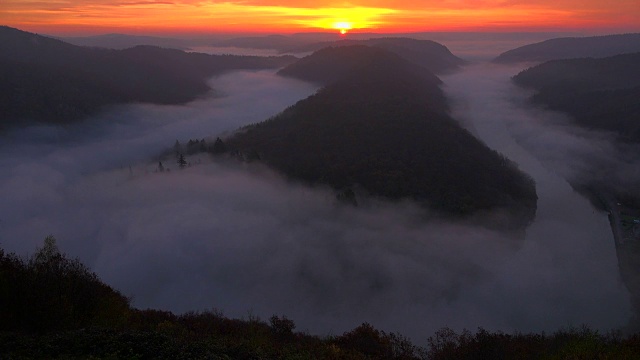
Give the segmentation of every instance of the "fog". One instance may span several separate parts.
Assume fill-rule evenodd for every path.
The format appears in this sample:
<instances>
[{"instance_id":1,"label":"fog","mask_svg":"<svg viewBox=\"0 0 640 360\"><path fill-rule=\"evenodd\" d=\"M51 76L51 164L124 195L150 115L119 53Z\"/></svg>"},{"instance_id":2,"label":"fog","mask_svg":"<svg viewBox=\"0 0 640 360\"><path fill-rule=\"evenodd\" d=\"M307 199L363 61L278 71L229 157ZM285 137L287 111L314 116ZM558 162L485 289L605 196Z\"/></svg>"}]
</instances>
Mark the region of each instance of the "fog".
<instances>
[{"instance_id":1,"label":"fog","mask_svg":"<svg viewBox=\"0 0 640 360\"><path fill-rule=\"evenodd\" d=\"M624 326L630 315L628 293L620 282L611 234L604 214L597 212L559 177L513 140L509 130L514 119L530 120L538 114L512 105L506 95L513 91L506 85L509 71L473 67L463 73L445 78L448 93L455 99L454 113L488 143L514 160L539 183L539 217L522 240L465 223L425 222L423 213L410 203L390 204L375 202L362 208L340 207L329 189L307 187L287 181L259 165L212 161L206 156L190 157L191 167L179 171L174 161L164 160L171 173L154 173L159 155L175 141L215 136L249 123L261 121L317 90L311 85L279 78L270 72L238 72L211 80L217 95L182 106L137 105L118 108L84 124L60 129L37 127L12 132L0 142L0 247L24 256L31 254L49 233L57 237L60 249L88 265L106 282L132 298L133 306L182 312L215 308L232 317L286 315L297 323L297 329L321 335L342 333L366 321L386 331L400 332L421 343L441 327L519 331L552 331L564 326L587 324L603 330ZM531 121L529 133L542 132L544 125Z\"/></svg>"},{"instance_id":2,"label":"fog","mask_svg":"<svg viewBox=\"0 0 640 360\"><path fill-rule=\"evenodd\" d=\"M282 55L275 49L256 49L252 48L232 47L206 46L194 46L189 49L190 52L194 52L203 53L214 55L228 55L251 56L275 56Z\"/></svg>"}]
</instances>

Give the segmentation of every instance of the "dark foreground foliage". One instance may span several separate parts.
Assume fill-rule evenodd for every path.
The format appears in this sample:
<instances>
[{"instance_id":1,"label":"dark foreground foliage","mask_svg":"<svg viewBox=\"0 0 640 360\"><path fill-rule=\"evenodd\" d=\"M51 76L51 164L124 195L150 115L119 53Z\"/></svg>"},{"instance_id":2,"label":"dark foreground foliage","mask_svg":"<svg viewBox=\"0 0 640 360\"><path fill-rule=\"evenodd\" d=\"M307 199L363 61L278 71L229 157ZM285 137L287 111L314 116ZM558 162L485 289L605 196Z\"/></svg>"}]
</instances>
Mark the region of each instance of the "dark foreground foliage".
<instances>
[{"instance_id":1,"label":"dark foreground foliage","mask_svg":"<svg viewBox=\"0 0 640 360\"><path fill-rule=\"evenodd\" d=\"M251 317L247 320L230 319L215 311L179 315L157 310L138 310L130 307L127 299L104 283L77 260L71 260L57 250L54 237L48 237L43 248L28 260L0 251L0 359L438 359L640 359L640 335L624 337L616 333L602 335L587 328L558 331L552 335L491 333L481 329L475 334L465 331L459 334L449 329L442 329L428 339L426 348L418 347L400 335L381 331L366 323L340 336L320 337L294 331L295 323L284 316L272 316L267 322Z\"/></svg>"},{"instance_id":2,"label":"dark foreground foliage","mask_svg":"<svg viewBox=\"0 0 640 360\"><path fill-rule=\"evenodd\" d=\"M451 360L456 359L465 360L502 359L592 359L638 359L640 355L640 336L634 335L623 337L619 333L601 334L586 327L560 330L550 335L543 334L506 334L499 332L491 333L481 328L474 334L466 330L459 334L447 328L439 330L434 336L430 337L428 343L427 358L434 360Z\"/></svg>"},{"instance_id":3,"label":"dark foreground foliage","mask_svg":"<svg viewBox=\"0 0 640 360\"><path fill-rule=\"evenodd\" d=\"M0 330L30 333L41 333L68 330L90 326L101 326L117 328L125 325L130 311L129 300L118 292L99 280L97 276L76 259L69 259L58 251L53 237L49 236L45 240L44 246L26 261L12 254L0 253Z\"/></svg>"}]
</instances>

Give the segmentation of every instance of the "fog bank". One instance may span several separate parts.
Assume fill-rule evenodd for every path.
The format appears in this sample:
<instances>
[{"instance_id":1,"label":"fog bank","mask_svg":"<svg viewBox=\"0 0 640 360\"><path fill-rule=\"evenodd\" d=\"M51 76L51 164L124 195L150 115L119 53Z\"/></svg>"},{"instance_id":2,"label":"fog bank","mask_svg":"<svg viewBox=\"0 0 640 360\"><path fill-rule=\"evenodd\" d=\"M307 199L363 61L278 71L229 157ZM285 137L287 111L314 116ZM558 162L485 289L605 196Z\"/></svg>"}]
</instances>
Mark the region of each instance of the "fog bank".
<instances>
[{"instance_id":1,"label":"fog bank","mask_svg":"<svg viewBox=\"0 0 640 360\"><path fill-rule=\"evenodd\" d=\"M140 105L120 108L85 124L62 129L34 128L14 132L0 142L0 198L0 247L24 255L32 253L48 233L57 236L61 250L78 257L108 283L133 299L133 305L181 312L217 308L230 317L287 315L303 330L318 334L340 334L366 321L386 331L398 331L421 343L442 326L474 329L480 326L492 330L551 331L563 326L587 323L602 330L624 325L629 315L628 295L620 284L611 237L607 232L604 214L595 214L586 201L571 198L573 212L566 215L549 203L558 194L570 198L566 185L553 178L546 188L542 177L534 176L539 183L541 220L532 226L524 242L489 230L460 223L426 222L413 204L376 204L358 209L336 205L331 191L293 184L257 165L216 163L203 156L188 159L195 165L182 171L169 162L171 173L154 173L158 153L175 141L218 134L245 124L263 120L316 90L307 84L279 78L268 72L237 72L212 81L223 97L203 99L186 106L160 106ZM491 115L478 110L478 102L493 102L472 89L491 87L496 97L503 90L504 74L469 71L447 79L450 93L458 98L456 113L463 116L466 105L468 123L477 124ZM507 102L499 100L492 111L503 111ZM524 153L522 168L534 175ZM492 147L493 130L482 136Z\"/></svg>"}]
</instances>

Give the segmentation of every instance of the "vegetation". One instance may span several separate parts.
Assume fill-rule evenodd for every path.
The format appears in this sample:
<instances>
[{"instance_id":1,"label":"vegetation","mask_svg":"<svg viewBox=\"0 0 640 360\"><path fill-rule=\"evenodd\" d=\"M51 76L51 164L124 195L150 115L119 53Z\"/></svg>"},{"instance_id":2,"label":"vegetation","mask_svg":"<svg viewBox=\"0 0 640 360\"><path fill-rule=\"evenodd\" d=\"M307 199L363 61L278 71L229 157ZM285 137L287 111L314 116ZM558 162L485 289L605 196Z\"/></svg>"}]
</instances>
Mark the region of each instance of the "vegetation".
<instances>
[{"instance_id":1,"label":"vegetation","mask_svg":"<svg viewBox=\"0 0 640 360\"><path fill-rule=\"evenodd\" d=\"M551 61L523 71L513 78L518 85L535 89L537 93L533 98L534 102L544 105L553 110L566 112L581 126L612 131L618 134L621 139L636 142L640 141L640 123L636 120L640 119L640 103L636 100L640 98L640 52L599 59L592 58Z\"/></svg>"},{"instance_id":2,"label":"vegetation","mask_svg":"<svg viewBox=\"0 0 640 360\"><path fill-rule=\"evenodd\" d=\"M0 129L36 122L62 124L80 120L110 105L137 102L146 102L162 104L174 104L188 102L211 90L206 82L207 78L233 69L252 69L279 68L293 61L293 57L264 57L198 54L149 46L140 46L123 50L114 50L76 46L53 39L7 27L0 27L0 111L3 115Z\"/></svg>"},{"instance_id":3,"label":"vegetation","mask_svg":"<svg viewBox=\"0 0 640 360\"><path fill-rule=\"evenodd\" d=\"M577 59L550 61L523 71L513 78L516 84L537 90L532 99L534 103L542 105L550 109L567 113L574 123L585 128L608 131L616 135L620 149L618 159L621 163L628 159L638 159L638 154L633 151L634 147L625 145L640 142L640 89L640 53L619 55L601 59ZM640 208L640 186L632 179L621 179L625 185L620 185L611 174L616 172L615 164L600 164L593 168L586 179L570 179L575 188L588 195L594 205L602 207L600 198L616 197L616 201L635 208Z\"/></svg>"},{"instance_id":4,"label":"vegetation","mask_svg":"<svg viewBox=\"0 0 640 360\"><path fill-rule=\"evenodd\" d=\"M375 74L371 72L379 69L383 72L404 71L418 76L418 80L422 80L429 85L422 88L429 88L429 100L442 108L438 110L445 110L446 104L441 91L437 86L443 82L424 67L405 61L397 54L375 47L359 45L347 47L327 47L297 61L280 70L278 74L324 85L329 85L342 80L351 80L355 78L370 75L377 76L378 86L382 86L383 74ZM384 66L394 66L389 68Z\"/></svg>"},{"instance_id":5,"label":"vegetation","mask_svg":"<svg viewBox=\"0 0 640 360\"><path fill-rule=\"evenodd\" d=\"M445 327L427 339L427 348L417 346L403 336L378 330L366 323L339 336L320 337L294 331L296 324L285 316L272 316L268 323L252 316L247 320L230 319L215 311L178 315L158 310L138 310L130 307L128 299L104 283L77 260L71 260L59 252L54 239L51 235L32 257L26 260L0 250L0 353L3 359L404 359L456 359L636 359L640 357L640 339L638 335L622 336L619 332L603 335L587 328L562 330L550 335L493 333L480 329L474 334L466 330L459 334Z\"/></svg>"},{"instance_id":6,"label":"vegetation","mask_svg":"<svg viewBox=\"0 0 640 360\"><path fill-rule=\"evenodd\" d=\"M295 34L290 36L275 35L235 38L221 41L216 45L224 46L244 47L258 49L275 49L282 53L302 53L313 52L330 47L359 46L367 46L380 48L394 53L406 60L415 64L422 66L436 74L445 73L457 70L465 61L453 55L446 46L433 41L399 37L373 38L364 40L344 39L337 40L338 36L333 34L315 34L311 37L300 34Z\"/></svg>"},{"instance_id":7,"label":"vegetation","mask_svg":"<svg viewBox=\"0 0 640 360\"><path fill-rule=\"evenodd\" d=\"M503 53L496 58L494 62L502 63L525 62L540 62L552 60L563 59L585 58L588 57L599 58L608 57L620 54L640 52L640 34L626 34L588 37L572 37L552 39L537 43L526 45Z\"/></svg>"},{"instance_id":8,"label":"vegetation","mask_svg":"<svg viewBox=\"0 0 640 360\"><path fill-rule=\"evenodd\" d=\"M328 84L321 91L287 109L282 113L264 122L246 127L225 141L227 149L238 154L250 154L292 178L312 184L327 184L340 191L351 188L388 199L411 198L430 208L452 216L463 216L499 208L507 209L512 217L509 226L524 227L534 217L537 198L533 181L508 160L479 141L448 115L448 104L439 86L440 80L429 71L382 49L357 46L324 49L284 69L280 73Z\"/></svg>"},{"instance_id":9,"label":"vegetation","mask_svg":"<svg viewBox=\"0 0 640 360\"><path fill-rule=\"evenodd\" d=\"M421 40L399 37L401 38L376 38L365 40L343 40L317 43L298 47L290 50L293 52L300 52L317 51L329 47L362 46L366 46L380 48L396 54L402 58L412 63L423 67L434 73L438 74L451 72L459 69L466 62L452 54L446 46L430 40Z\"/></svg>"},{"instance_id":10,"label":"vegetation","mask_svg":"<svg viewBox=\"0 0 640 360\"><path fill-rule=\"evenodd\" d=\"M42 333L83 328L89 326L102 326L116 328L125 325L130 314L129 300L116 291L100 281L98 277L76 259L72 260L59 252L54 237L50 236L45 239L44 244L32 257L25 261L12 254L5 255L0 249L0 331L9 331L29 333Z\"/></svg>"},{"instance_id":11,"label":"vegetation","mask_svg":"<svg viewBox=\"0 0 640 360\"><path fill-rule=\"evenodd\" d=\"M603 335L584 326L580 328L562 329L550 335L543 334L524 334L520 333L508 334L500 332L491 333L481 328L474 334L466 330L459 334L447 328L439 330L434 336L430 337L428 343L427 358L434 360L452 360L517 359L521 360L528 359L586 359L636 359L640 354L640 337L636 334L624 337L618 331Z\"/></svg>"}]
</instances>

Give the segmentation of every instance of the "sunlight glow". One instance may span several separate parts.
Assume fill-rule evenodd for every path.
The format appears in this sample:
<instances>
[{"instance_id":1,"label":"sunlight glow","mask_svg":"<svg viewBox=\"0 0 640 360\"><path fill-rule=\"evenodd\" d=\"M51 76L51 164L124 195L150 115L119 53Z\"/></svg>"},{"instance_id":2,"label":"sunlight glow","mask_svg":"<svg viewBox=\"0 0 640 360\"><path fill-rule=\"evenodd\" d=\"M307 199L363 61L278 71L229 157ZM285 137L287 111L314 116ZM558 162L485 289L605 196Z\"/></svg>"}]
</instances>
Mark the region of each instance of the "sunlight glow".
<instances>
[{"instance_id":1,"label":"sunlight glow","mask_svg":"<svg viewBox=\"0 0 640 360\"><path fill-rule=\"evenodd\" d=\"M352 24L349 22L343 21L339 21L341 22L336 22L333 24L333 28L336 29L343 29L348 30L353 28Z\"/></svg>"},{"instance_id":2,"label":"sunlight glow","mask_svg":"<svg viewBox=\"0 0 640 360\"><path fill-rule=\"evenodd\" d=\"M338 21L340 22L336 22L333 24L333 28L339 30L342 35L344 35L349 31L347 30L351 30L353 27L351 23L346 21Z\"/></svg>"},{"instance_id":3,"label":"sunlight glow","mask_svg":"<svg viewBox=\"0 0 640 360\"><path fill-rule=\"evenodd\" d=\"M400 13L398 11L390 9L378 8L372 8L355 7L351 8L339 8L323 9L314 9L317 13L317 17L309 16L307 20L300 24L309 28L346 30L345 31L355 29L370 29L390 25L385 19L386 16Z\"/></svg>"}]
</instances>

